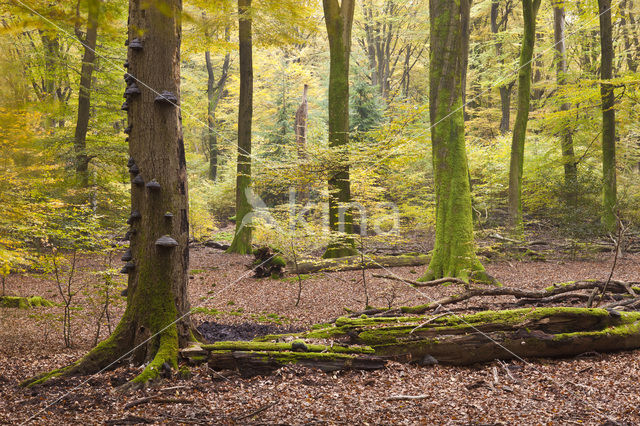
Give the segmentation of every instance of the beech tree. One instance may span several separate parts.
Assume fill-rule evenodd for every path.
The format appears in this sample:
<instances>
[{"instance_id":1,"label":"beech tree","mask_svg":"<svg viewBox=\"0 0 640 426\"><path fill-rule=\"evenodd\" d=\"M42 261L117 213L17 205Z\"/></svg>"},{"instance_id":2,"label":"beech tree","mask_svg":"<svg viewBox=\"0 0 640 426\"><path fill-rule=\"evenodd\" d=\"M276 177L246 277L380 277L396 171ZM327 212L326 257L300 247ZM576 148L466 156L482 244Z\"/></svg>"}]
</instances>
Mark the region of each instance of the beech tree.
<instances>
[{"instance_id":1,"label":"beech tree","mask_svg":"<svg viewBox=\"0 0 640 426\"><path fill-rule=\"evenodd\" d=\"M330 61L328 104L329 126L329 146L333 151L335 162L332 168L328 182L329 196L329 222L332 239L323 257L328 258L337 258L355 254L354 241L349 235L353 233L352 215L348 206L351 201L350 182L349 157L347 149L349 140L349 63L351 48L351 33L355 4L354 0L323 0L324 13L329 42Z\"/></svg>"},{"instance_id":2,"label":"beech tree","mask_svg":"<svg viewBox=\"0 0 640 426\"><path fill-rule=\"evenodd\" d=\"M78 361L69 366L26 380L23 385L37 384L56 376L93 373L110 366L127 355L137 364L148 363L142 373L128 385L136 388L157 377L166 368L177 368L178 350L192 338L187 293L189 221L185 155L179 106L180 78L181 0L130 0L129 12L128 49L126 103L129 125L125 132L129 134L129 144L131 184L130 248L121 259L126 262L122 272L128 273L127 307L113 334Z\"/></svg>"},{"instance_id":3,"label":"beech tree","mask_svg":"<svg viewBox=\"0 0 640 426\"><path fill-rule=\"evenodd\" d=\"M536 16L542 0L522 0L523 14L523 26L524 30L520 57L518 77L518 104L512 139L509 175L509 212L511 223L515 230L520 232L522 227L522 178L524 162L524 148L530 107L531 89L531 74L536 28Z\"/></svg>"},{"instance_id":4,"label":"beech tree","mask_svg":"<svg viewBox=\"0 0 640 426\"><path fill-rule=\"evenodd\" d=\"M252 207L247 197L247 193L251 185L251 137L253 106L253 75L252 52L252 33L251 0L238 0L239 25L240 87L238 118L238 143L236 189L236 232L231 245L227 251L231 253L247 254L252 252L252 224L244 219L252 212Z\"/></svg>"},{"instance_id":5,"label":"beech tree","mask_svg":"<svg viewBox=\"0 0 640 426\"><path fill-rule=\"evenodd\" d=\"M447 277L486 279L487 276L475 253L470 185L465 144L463 101L463 85L467 50L465 46L466 34L468 30L470 6L470 0L430 0L431 33L429 74L430 92L430 114L433 163L436 197L436 234L435 245L428 269L423 279L428 280Z\"/></svg>"},{"instance_id":6,"label":"beech tree","mask_svg":"<svg viewBox=\"0 0 640 426\"><path fill-rule=\"evenodd\" d=\"M616 152L615 139L616 135L615 118L615 106L614 85L604 82L613 78L613 61L614 57L611 15L611 0L598 0L600 28L601 50L601 77L602 81L601 85L602 111L602 156L603 178L603 202L602 223L607 231L613 231L616 226L616 206L617 202L616 179Z\"/></svg>"},{"instance_id":7,"label":"beech tree","mask_svg":"<svg viewBox=\"0 0 640 426\"><path fill-rule=\"evenodd\" d=\"M83 45L84 49L80 74L80 84L78 98L78 108L76 125L74 137L74 147L76 159L75 165L77 177L81 186L88 186L88 165L91 159L86 150L86 138L90 116L90 110L91 104L90 99L93 69L95 68L98 22L100 14L101 0L87 0L87 6L88 12L86 30L85 34L83 35L78 25L76 25L75 32L78 39Z\"/></svg>"},{"instance_id":8,"label":"beech tree","mask_svg":"<svg viewBox=\"0 0 640 426\"><path fill-rule=\"evenodd\" d=\"M554 38L556 58L556 79L558 87L565 86L567 81L566 76L568 68L567 65L567 56L565 42L565 10L564 3L561 2L554 4ZM565 185L569 195L568 199L570 203L575 203L577 179L577 167L574 152L572 131L569 127L568 119L564 121L561 132L561 145L564 169ZM563 102L560 107L560 111L567 111L571 108L569 103Z\"/></svg>"}]
</instances>

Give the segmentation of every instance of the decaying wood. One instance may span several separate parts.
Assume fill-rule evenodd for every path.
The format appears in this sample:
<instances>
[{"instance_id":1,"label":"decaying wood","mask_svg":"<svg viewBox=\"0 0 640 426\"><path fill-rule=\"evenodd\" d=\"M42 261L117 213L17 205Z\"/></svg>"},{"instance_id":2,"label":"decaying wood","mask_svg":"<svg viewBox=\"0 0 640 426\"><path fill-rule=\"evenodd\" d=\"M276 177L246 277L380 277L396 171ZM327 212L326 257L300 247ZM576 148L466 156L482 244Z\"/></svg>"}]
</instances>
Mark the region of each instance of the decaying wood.
<instances>
[{"instance_id":1,"label":"decaying wood","mask_svg":"<svg viewBox=\"0 0 640 426\"><path fill-rule=\"evenodd\" d=\"M430 281L417 281L405 279L394 275L373 274L373 277L386 279L398 281L406 283L411 285L415 287L434 287L442 284L451 283L463 285L468 285L465 281L459 278L453 277L447 277L434 280Z\"/></svg>"},{"instance_id":2,"label":"decaying wood","mask_svg":"<svg viewBox=\"0 0 640 426\"><path fill-rule=\"evenodd\" d=\"M323 259L299 261L297 269L298 273L303 274L322 272L332 272L339 271L358 270L362 268L364 262L364 269L371 269L410 266L419 266L426 265L429 260L429 256L418 254L405 254L396 256L389 255L387 256L366 256L363 262L360 256L352 256L334 259ZM289 262L286 268L290 271L295 271L296 267Z\"/></svg>"},{"instance_id":3,"label":"decaying wood","mask_svg":"<svg viewBox=\"0 0 640 426\"><path fill-rule=\"evenodd\" d=\"M158 395L154 395L138 399L125 404L124 409L126 410L139 405L151 403L160 404L191 404L195 401L184 398L170 398L162 397Z\"/></svg>"},{"instance_id":4,"label":"decaying wood","mask_svg":"<svg viewBox=\"0 0 640 426\"><path fill-rule=\"evenodd\" d=\"M312 330L294 335L267 336L260 341L244 342L219 342L201 347L208 352L206 359L212 370L236 370L241 376L266 375L287 364L295 364L330 371L349 369L368 370L382 368L388 360L413 363L424 366L438 364L467 365L501 359L572 356L588 352L608 352L640 348L640 312L622 312L614 310L560 307L556 308L529 308L500 311L488 311L462 316L454 315L386 317L340 318L335 324L319 326ZM325 345L313 343L319 341L332 343Z\"/></svg>"}]
</instances>

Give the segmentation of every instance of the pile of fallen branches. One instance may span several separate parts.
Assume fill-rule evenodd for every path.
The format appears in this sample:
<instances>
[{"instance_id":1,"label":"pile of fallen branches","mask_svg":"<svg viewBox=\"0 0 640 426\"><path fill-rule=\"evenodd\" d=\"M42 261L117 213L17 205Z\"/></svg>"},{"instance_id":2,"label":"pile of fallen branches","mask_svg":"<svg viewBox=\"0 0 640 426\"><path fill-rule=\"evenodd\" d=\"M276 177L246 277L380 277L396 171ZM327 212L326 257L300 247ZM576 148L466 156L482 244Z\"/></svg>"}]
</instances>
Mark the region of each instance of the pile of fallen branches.
<instances>
[{"instance_id":1,"label":"pile of fallen branches","mask_svg":"<svg viewBox=\"0 0 640 426\"><path fill-rule=\"evenodd\" d=\"M609 302L603 308L615 308L619 310L634 310L640 307L640 283L615 280L600 281L596 280L587 280L556 284L539 291L525 290L509 287L500 287L478 283L469 283L457 278L444 278L432 281L423 282L410 280L391 275L373 274L374 277L403 282L415 287L433 287L447 283L461 287L462 291L453 295L447 296L423 305L393 309L382 309L368 310L367 315L383 314L387 316L391 314L419 314L434 310L442 306L451 305L475 298L499 296L514 296L514 306L555 304L566 301L578 301L585 302L587 307L598 305L600 301L606 300ZM363 314L360 312L352 316Z\"/></svg>"}]
</instances>

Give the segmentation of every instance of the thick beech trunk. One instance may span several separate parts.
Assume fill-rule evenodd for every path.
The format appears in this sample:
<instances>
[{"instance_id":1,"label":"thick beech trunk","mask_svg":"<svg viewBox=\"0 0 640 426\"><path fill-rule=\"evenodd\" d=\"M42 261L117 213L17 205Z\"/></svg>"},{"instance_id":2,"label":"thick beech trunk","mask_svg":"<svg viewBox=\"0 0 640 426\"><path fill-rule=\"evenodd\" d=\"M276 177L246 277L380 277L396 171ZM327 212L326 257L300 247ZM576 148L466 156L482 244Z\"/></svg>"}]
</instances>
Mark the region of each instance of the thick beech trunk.
<instances>
[{"instance_id":1,"label":"thick beech trunk","mask_svg":"<svg viewBox=\"0 0 640 426\"><path fill-rule=\"evenodd\" d=\"M251 186L251 141L253 98L252 34L251 0L238 0L239 26L240 85L238 121L238 144L236 190L236 229L234 238L230 247L227 252L231 253L248 254L252 252L252 233L253 227L251 219L252 207L248 198Z\"/></svg>"},{"instance_id":2,"label":"thick beech trunk","mask_svg":"<svg viewBox=\"0 0 640 426\"><path fill-rule=\"evenodd\" d=\"M435 316L413 317L338 319L335 324L294 335L298 339L288 344L293 335L267 336L252 342L222 342L184 350L183 355L194 362L207 361L212 369L237 369L242 375L268 374L285 364L299 364L331 371L337 369L370 369L381 368L387 360L429 365L437 363L457 365L468 365L501 359L573 356L588 352L609 352L640 348L640 313L609 311L602 309L570 308L528 308L503 311L488 311L464 316L440 314ZM314 344L321 340L325 345Z\"/></svg>"},{"instance_id":3,"label":"thick beech trunk","mask_svg":"<svg viewBox=\"0 0 640 426\"><path fill-rule=\"evenodd\" d=\"M91 158L87 153L86 148L86 138L90 116L90 101L92 78L96 56L95 51L97 43L97 33L101 2L100 0L88 0L88 16L86 34L83 38L78 30L78 39L83 43L84 51L80 75L80 84L78 98L78 111L74 139L75 162L76 176L80 185L84 187L88 185L88 165Z\"/></svg>"},{"instance_id":4,"label":"thick beech trunk","mask_svg":"<svg viewBox=\"0 0 640 426\"><path fill-rule=\"evenodd\" d=\"M129 274L128 285L127 306L122 318L112 335L71 366L25 381L23 385L32 385L60 375L91 374L108 367L125 355L137 364L148 363L143 372L132 381L131 386L139 386L156 377L165 368L177 368L178 347L185 346L191 337L187 288L189 223L185 153L182 135L180 111L178 107L180 95L180 60L181 14L182 4L180 0L156 0L150 3L139 0L131 0L129 6L129 73L136 78L128 80L130 92L135 86L140 91L127 97L130 130L129 145L132 184L131 188L132 214L130 220L131 258L123 270Z\"/></svg>"},{"instance_id":5,"label":"thick beech trunk","mask_svg":"<svg viewBox=\"0 0 640 426\"><path fill-rule=\"evenodd\" d=\"M616 226L617 190L616 180L615 111L614 85L606 83L601 83L602 111L602 135L603 199L602 224L608 232L614 231ZM614 57L612 31L611 12L611 0L598 0L600 17L601 49L601 79L605 81L613 78L613 61Z\"/></svg>"},{"instance_id":6,"label":"thick beech trunk","mask_svg":"<svg viewBox=\"0 0 640 426\"><path fill-rule=\"evenodd\" d=\"M430 84L430 106L431 132L436 198L436 239L432 258L425 279L428 280L450 276L466 279L473 275L487 277L475 253L470 186L465 144L462 90L465 70L466 54L463 23L468 25L469 1L430 0L431 21Z\"/></svg>"},{"instance_id":7,"label":"thick beech trunk","mask_svg":"<svg viewBox=\"0 0 640 426\"><path fill-rule=\"evenodd\" d=\"M520 57L520 67L518 75L518 105L512 140L509 176L509 211L511 226L518 232L522 232L522 180L524 160L524 150L530 105L531 91L531 70L535 39L536 19L541 0L522 0L524 27L524 31Z\"/></svg>"},{"instance_id":8,"label":"thick beech trunk","mask_svg":"<svg viewBox=\"0 0 640 426\"><path fill-rule=\"evenodd\" d=\"M332 235L330 244L323 257L328 258L334 258L355 255L354 240L349 235L353 233L352 214L349 207L351 200L348 144L349 140L349 61L351 46L351 31L355 4L355 0L342 0L341 4L336 0L323 0L325 20L329 40L330 58L329 87L328 99L329 133L329 147L333 150L334 162L328 182L329 196L329 224Z\"/></svg>"},{"instance_id":9,"label":"thick beech trunk","mask_svg":"<svg viewBox=\"0 0 640 426\"><path fill-rule=\"evenodd\" d=\"M565 186L567 193L567 201L571 204L575 204L576 200L577 182L577 168L573 145L572 132L570 128L570 121L566 119L562 122L561 139L562 160L564 167ZM554 32L556 71L556 79L558 87L561 88L566 85L567 63L567 58L565 42L565 10L563 4L554 5ZM560 107L560 111L567 112L570 108L569 103L563 102Z\"/></svg>"}]
</instances>

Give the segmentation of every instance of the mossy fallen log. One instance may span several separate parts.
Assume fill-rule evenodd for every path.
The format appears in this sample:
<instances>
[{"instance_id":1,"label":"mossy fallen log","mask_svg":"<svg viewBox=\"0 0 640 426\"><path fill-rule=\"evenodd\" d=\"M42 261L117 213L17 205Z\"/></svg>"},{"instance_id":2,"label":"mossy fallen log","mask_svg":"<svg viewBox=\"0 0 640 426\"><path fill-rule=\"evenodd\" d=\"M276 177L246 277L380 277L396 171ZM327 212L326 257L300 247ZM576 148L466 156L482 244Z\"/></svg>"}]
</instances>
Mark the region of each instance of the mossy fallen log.
<instances>
[{"instance_id":1,"label":"mossy fallen log","mask_svg":"<svg viewBox=\"0 0 640 426\"><path fill-rule=\"evenodd\" d=\"M363 260L360 256L352 256L333 259L320 259L299 261L297 266L291 262L287 262L287 271L291 273L308 274L308 273L359 270L364 266L365 269L370 269L394 267L419 266L426 265L430 258L426 255L414 253L408 253L395 256L391 255L381 256L365 256Z\"/></svg>"},{"instance_id":2,"label":"mossy fallen log","mask_svg":"<svg viewBox=\"0 0 640 426\"><path fill-rule=\"evenodd\" d=\"M235 369L244 375L267 374L286 364L298 364L330 371L337 369L369 369L382 368L386 359L427 365L438 363L457 365L467 365L502 359L573 356L588 352L610 352L640 348L640 312L619 312L614 310L558 307L554 308L531 308L500 311L487 311L469 315L441 314L437 316L340 318L334 323L295 335L273 335L250 342L223 342L201 346L212 369Z\"/></svg>"},{"instance_id":3,"label":"mossy fallen log","mask_svg":"<svg viewBox=\"0 0 640 426\"><path fill-rule=\"evenodd\" d=\"M35 307L51 307L56 305L52 302L39 296L26 297L12 296L0 296L0 307L13 308L23 309L27 309Z\"/></svg>"}]
</instances>

